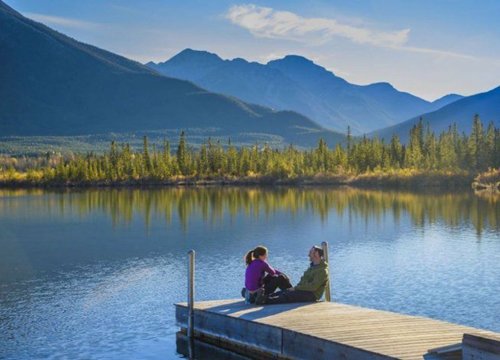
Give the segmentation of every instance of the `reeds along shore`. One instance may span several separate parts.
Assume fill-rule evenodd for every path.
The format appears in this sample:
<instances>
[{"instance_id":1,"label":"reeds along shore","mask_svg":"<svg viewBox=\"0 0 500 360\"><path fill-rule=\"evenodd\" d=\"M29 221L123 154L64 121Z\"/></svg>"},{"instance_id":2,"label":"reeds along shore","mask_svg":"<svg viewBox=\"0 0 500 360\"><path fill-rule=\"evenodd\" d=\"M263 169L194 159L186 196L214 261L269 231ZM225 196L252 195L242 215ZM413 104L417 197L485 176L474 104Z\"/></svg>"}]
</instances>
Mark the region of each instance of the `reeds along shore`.
<instances>
[{"instance_id":1,"label":"reeds along shore","mask_svg":"<svg viewBox=\"0 0 500 360\"><path fill-rule=\"evenodd\" d=\"M360 138L353 139L348 132L345 144L339 144L330 149L324 140L319 140L317 148L302 150L291 145L282 149L274 149L266 145L239 147L232 145L230 139L225 145L220 141L209 140L198 149L192 148L187 142L186 135L182 131L175 152L171 151L169 142L165 141L161 146L149 144L148 138L144 137L142 150L133 150L129 145L112 142L109 151L103 154L93 154L47 155L43 157L27 158L0 157L0 186L123 186L182 185L207 185L211 184L256 185L276 184L291 185L348 185L369 187L424 188L457 188L470 187L476 175L488 182L491 175L478 175L488 170L500 168L500 130L491 123L485 131L480 119L476 116L473 122L471 135L459 134L455 125L438 135L421 121L410 131L408 144L402 144L396 135L387 143L378 139ZM487 173L495 174L499 170L491 170Z\"/></svg>"},{"instance_id":2,"label":"reeds along shore","mask_svg":"<svg viewBox=\"0 0 500 360\"><path fill-rule=\"evenodd\" d=\"M14 177L0 178L0 186L12 188L44 187L48 188L67 187L147 187L170 186L308 186L348 186L364 188L412 189L427 190L446 189L448 190L470 188L473 179L472 175L466 172L455 173L438 171L426 172L414 170L401 170L388 172L376 171L356 175L344 175L320 174L313 176L301 176L286 178L282 178L270 176L220 177L177 176L167 179L143 178L120 180L87 180L83 181L75 180L62 181L37 179L30 178L27 173L16 173Z\"/></svg>"}]
</instances>

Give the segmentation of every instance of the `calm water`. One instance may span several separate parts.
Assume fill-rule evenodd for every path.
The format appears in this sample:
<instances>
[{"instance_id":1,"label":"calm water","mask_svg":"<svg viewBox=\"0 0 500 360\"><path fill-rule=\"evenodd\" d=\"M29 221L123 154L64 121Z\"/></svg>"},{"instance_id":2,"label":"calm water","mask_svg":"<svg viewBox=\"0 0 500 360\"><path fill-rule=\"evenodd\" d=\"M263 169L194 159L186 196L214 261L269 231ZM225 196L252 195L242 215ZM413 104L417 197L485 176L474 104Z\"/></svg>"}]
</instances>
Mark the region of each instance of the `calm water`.
<instances>
[{"instance_id":1,"label":"calm water","mask_svg":"<svg viewBox=\"0 0 500 360\"><path fill-rule=\"evenodd\" d=\"M239 297L244 270L242 258L245 251L261 242L269 247L271 264L288 273L295 282L307 265L307 251L312 244L327 240L331 246L332 295L336 301L411 314L416 314L492 330L500 332L500 200L481 198L469 193L434 195L342 189L212 189L102 190L59 192L33 191L0 191L0 358L163 359L179 358L175 345L174 302L186 300L186 251L191 248L197 249L197 300Z\"/></svg>"}]
</instances>

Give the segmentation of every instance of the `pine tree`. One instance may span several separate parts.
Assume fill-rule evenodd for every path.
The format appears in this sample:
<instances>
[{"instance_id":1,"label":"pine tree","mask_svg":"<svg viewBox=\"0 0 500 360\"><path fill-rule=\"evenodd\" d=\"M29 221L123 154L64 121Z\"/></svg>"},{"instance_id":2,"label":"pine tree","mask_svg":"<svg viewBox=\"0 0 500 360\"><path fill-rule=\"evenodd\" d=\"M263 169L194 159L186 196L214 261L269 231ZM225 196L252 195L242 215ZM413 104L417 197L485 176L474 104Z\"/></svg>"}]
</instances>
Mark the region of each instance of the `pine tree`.
<instances>
[{"instance_id":1,"label":"pine tree","mask_svg":"<svg viewBox=\"0 0 500 360\"><path fill-rule=\"evenodd\" d=\"M478 114L474 116L471 134L469 137L468 146L470 165L472 169L477 170L483 168L483 164L484 138L484 131L482 122Z\"/></svg>"},{"instance_id":2,"label":"pine tree","mask_svg":"<svg viewBox=\"0 0 500 360\"><path fill-rule=\"evenodd\" d=\"M349 125L347 128L346 143L347 141L347 154L348 166L352 165L351 164L350 161L352 158L352 146L353 146L352 142L352 138L351 129Z\"/></svg>"},{"instance_id":3,"label":"pine tree","mask_svg":"<svg viewBox=\"0 0 500 360\"><path fill-rule=\"evenodd\" d=\"M198 165L198 174L203 176L209 174L209 164L207 148L205 144L202 144L200 150L199 160Z\"/></svg>"},{"instance_id":4,"label":"pine tree","mask_svg":"<svg viewBox=\"0 0 500 360\"><path fill-rule=\"evenodd\" d=\"M430 169L435 169L437 166L437 142L434 133L430 129L429 125L427 123L426 130L424 141L424 162L425 168Z\"/></svg>"},{"instance_id":5,"label":"pine tree","mask_svg":"<svg viewBox=\"0 0 500 360\"><path fill-rule=\"evenodd\" d=\"M410 132L410 138L408 147L406 152L405 165L410 168L421 168L423 163L423 121L421 117L419 122L413 126Z\"/></svg>"},{"instance_id":6,"label":"pine tree","mask_svg":"<svg viewBox=\"0 0 500 360\"><path fill-rule=\"evenodd\" d=\"M147 136L144 136L143 139L143 155L142 153L143 159L143 164L144 172L143 170L144 175L149 176L151 173L152 167L152 163L151 158L149 152L149 147L148 140Z\"/></svg>"},{"instance_id":7,"label":"pine tree","mask_svg":"<svg viewBox=\"0 0 500 360\"><path fill-rule=\"evenodd\" d=\"M179 142L177 150L177 163L181 174L186 175L187 173L187 162L186 143L185 134L183 130L180 135Z\"/></svg>"},{"instance_id":8,"label":"pine tree","mask_svg":"<svg viewBox=\"0 0 500 360\"><path fill-rule=\"evenodd\" d=\"M494 124L493 122L490 122L486 133L484 149L484 156L482 156L484 164L484 166L495 166L496 162L496 134Z\"/></svg>"},{"instance_id":9,"label":"pine tree","mask_svg":"<svg viewBox=\"0 0 500 360\"><path fill-rule=\"evenodd\" d=\"M403 165L404 156L403 155L403 147L397 134L393 134L390 144L390 154L391 166L395 168L401 168Z\"/></svg>"}]
</instances>

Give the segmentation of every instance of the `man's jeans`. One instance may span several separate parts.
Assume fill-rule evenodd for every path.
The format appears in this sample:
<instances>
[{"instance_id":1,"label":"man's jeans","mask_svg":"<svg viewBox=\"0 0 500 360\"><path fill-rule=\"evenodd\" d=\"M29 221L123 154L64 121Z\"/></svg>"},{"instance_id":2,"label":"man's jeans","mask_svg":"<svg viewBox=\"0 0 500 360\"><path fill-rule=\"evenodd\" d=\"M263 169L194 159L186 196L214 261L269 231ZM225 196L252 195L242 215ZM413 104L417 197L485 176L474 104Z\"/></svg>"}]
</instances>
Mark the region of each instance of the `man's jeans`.
<instances>
[{"instance_id":1,"label":"man's jeans","mask_svg":"<svg viewBox=\"0 0 500 360\"><path fill-rule=\"evenodd\" d=\"M284 291L280 291L269 295L266 299L264 304L278 304L287 303L308 302L316 302L317 300L313 292L308 291L296 290L290 291L286 290Z\"/></svg>"}]
</instances>

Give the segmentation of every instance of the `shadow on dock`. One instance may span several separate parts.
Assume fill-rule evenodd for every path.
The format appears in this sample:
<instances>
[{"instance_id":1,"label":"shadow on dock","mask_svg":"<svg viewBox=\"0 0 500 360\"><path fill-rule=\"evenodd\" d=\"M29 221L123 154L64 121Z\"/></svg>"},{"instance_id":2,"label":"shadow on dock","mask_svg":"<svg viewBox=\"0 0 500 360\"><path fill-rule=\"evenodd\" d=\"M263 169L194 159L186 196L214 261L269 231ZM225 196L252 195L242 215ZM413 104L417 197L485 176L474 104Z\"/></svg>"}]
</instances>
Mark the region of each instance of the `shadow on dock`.
<instances>
[{"instance_id":1,"label":"shadow on dock","mask_svg":"<svg viewBox=\"0 0 500 360\"><path fill-rule=\"evenodd\" d=\"M251 321L261 319L279 314L288 311L293 310L310 305L310 303L298 303L274 305L258 306L254 305L250 306L243 301L228 303L206 308L205 310L222 315L230 315L233 317Z\"/></svg>"}]
</instances>

